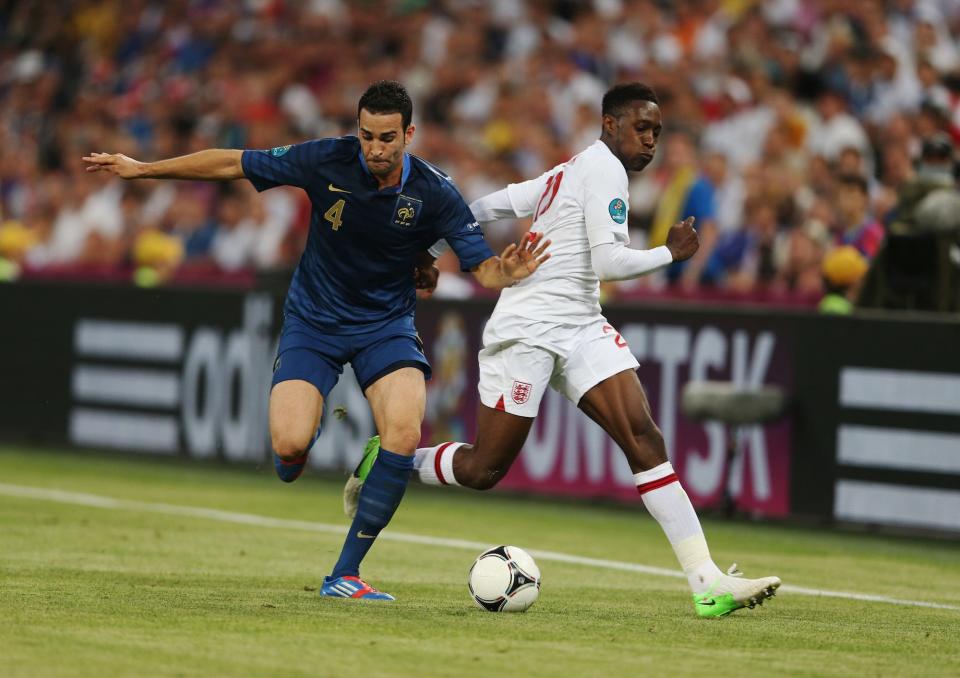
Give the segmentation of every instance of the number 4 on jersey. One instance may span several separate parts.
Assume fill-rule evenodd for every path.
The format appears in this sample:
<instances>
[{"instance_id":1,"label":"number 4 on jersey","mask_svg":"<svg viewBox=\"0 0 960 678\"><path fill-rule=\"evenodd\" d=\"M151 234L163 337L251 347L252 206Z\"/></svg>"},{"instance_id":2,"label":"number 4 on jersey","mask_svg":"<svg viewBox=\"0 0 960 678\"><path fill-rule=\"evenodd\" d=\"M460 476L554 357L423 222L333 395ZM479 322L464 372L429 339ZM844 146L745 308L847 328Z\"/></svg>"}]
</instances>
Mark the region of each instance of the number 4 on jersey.
<instances>
[{"instance_id":1,"label":"number 4 on jersey","mask_svg":"<svg viewBox=\"0 0 960 678\"><path fill-rule=\"evenodd\" d=\"M342 219L341 217L342 211L345 205L345 199L339 199L324 213L324 218L330 222L334 231L338 231L342 223Z\"/></svg>"}]
</instances>

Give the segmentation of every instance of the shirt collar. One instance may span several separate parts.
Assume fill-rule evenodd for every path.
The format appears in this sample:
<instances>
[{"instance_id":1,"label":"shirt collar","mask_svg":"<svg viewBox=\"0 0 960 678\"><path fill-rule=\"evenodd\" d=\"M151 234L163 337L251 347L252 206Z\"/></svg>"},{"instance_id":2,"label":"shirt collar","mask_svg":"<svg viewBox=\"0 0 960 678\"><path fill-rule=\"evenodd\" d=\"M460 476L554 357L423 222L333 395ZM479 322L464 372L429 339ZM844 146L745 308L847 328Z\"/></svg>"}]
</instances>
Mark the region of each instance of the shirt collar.
<instances>
[{"instance_id":1,"label":"shirt collar","mask_svg":"<svg viewBox=\"0 0 960 678\"><path fill-rule=\"evenodd\" d=\"M401 179L399 186L388 187L380 190L385 191L390 191L398 193L402 191L409 176L411 169L411 163L409 154L404 153L403 157ZM368 167L361 149L358 154L361 165L365 173L372 178L374 178Z\"/></svg>"}]
</instances>

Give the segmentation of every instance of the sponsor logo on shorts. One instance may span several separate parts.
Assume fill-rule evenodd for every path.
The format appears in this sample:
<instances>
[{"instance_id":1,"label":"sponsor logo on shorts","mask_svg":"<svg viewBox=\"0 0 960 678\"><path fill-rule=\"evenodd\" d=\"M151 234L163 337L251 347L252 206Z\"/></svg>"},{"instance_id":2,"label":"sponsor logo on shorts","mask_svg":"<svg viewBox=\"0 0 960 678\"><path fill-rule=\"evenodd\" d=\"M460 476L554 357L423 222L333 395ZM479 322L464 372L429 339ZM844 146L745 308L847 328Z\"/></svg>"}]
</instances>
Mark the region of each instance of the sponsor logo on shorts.
<instances>
[{"instance_id":1,"label":"sponsor logo on shorts","mask_svg":"<svg viewBox=\"0 0 960 678\"><path fill-rule=\"evenodd\" d=\"M281 146L275 147L271 149L270 154L274 157L280 157L286 154L290 149L292 145Z\"/></svg>"},{"instance_id":2,"label":"sponsor logo on shorts","mask_svg":"<svg viewBox=\"0 0 960 678\"><path fill-rule=\"evenodd\" d=\"M277 356L274 363L273 367L273 371L275 374L280 367L281 365L281 356Z\"/></svg>"},{"instance_id":3,"label":"sponsor logo on shorts","mask_svg":"<svg viewBox=\"0 0 960 678\"><path fill-rule=\"evenodd\" d=\"M523 404L528 401L532 388L532 384L515 380L513 384L511 397L515 404Z\"/></svg>"}]
</instances>

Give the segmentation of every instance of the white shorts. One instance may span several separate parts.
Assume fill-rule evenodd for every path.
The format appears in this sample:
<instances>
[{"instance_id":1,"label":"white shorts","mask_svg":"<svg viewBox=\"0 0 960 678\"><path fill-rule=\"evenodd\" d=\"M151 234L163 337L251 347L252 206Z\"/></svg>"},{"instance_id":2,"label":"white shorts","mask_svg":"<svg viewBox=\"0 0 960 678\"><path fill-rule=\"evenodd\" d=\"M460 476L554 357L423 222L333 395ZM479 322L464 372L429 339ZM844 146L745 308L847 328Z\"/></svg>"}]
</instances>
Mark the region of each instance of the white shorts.
<instances>
[{"instance_id":1,"label":"white shorts","mask_svg":"<svg viewBox=\"0 0 960 678\"><path fill-rule=\"evenodd\" d=\"M602 316L598 315L593 322L577 326L533 322L512 316L495 316L487 323L483 338L484 347L479 353L479 391L481 402L488 407L531 418L535 417L548 384L576 405L586 392L605 379L625 370L635 370L639 365L623 338Z\"/></svg>"}]
</instances>

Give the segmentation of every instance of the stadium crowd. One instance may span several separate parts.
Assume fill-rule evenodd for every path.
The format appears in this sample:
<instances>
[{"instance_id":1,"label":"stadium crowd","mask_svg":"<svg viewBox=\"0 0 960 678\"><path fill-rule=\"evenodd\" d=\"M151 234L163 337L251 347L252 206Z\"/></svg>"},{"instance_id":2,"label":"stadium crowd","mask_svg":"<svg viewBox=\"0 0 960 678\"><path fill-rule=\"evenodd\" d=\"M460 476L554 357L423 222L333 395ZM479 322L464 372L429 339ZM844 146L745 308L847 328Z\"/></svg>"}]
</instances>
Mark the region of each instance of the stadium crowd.
<instances>
[{"instance_id":1,"label":"stadium crowd","mask_svg":"<svg viewBox=\"0 0 960 678\"><path fill-rule=\"evenodd\" d=\"M92 151L119 152L148 161L211 147L270 148L311 138L355 133L357 96L375 79L399 79L414 96L417 131L412 151L448 170L468 201L517 180L533 177L583 149L598 137L600 97L614 81L641 80L656 88L666 124L654 166L632 178L629 216L634 248L659 245L671 223L696 215L703 248L687 265L607 289L608 295L648 293L668 286L681 293L769 291L816 299L824 292L824 272L839 270L844 281L878 253L904 187L915 178L925 140L951 146L960 136L960 4L949 0L677 0L512 1L434 0L357 1L335 0L76 0L6 4L0 12L0 257L4 274L132 272L146 267L162 275L201 270L210 280L233 272L293 268L305 241L310 206L301 191L278 189L258 195L247 182L216 184L112 181L83 171L80 157ZM442 260L441 295L471 295L471 281L452 272L455 263ZM486 230L496 251L530 224L500 223ZM844 244L844 256L824 266L826 254Z\"/></svg>"}]
</instances>

